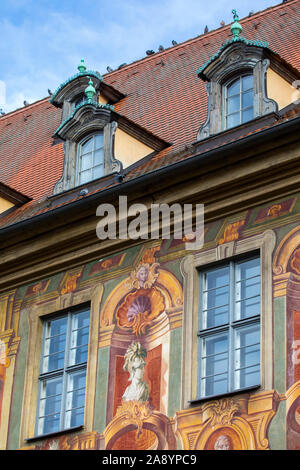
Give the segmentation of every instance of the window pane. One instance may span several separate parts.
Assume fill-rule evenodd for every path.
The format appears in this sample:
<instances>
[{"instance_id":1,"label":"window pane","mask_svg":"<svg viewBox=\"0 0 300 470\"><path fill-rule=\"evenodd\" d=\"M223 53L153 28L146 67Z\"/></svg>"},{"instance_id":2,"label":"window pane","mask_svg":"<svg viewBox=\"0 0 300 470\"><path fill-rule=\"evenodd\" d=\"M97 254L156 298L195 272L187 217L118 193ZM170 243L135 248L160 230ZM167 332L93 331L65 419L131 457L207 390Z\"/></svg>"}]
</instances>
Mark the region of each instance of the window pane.
<instances>
[{"instance_id":1,"label":"window pane","mask_svg":"<svg viewBox=\"0 0 300 470\"><path fill-rule=\"evenodd\" d=\"M85 397L86 370L70 374L69 373L68 380L67 391L66 404L66 408L65 427L71 427L78 426L83 424Z\"/></svg>"},{"instance_id":2,"label":"window pane","mask_svg":"<svg viewBox=\"0 0 300 470\"><path fill-rule=\"evenodd\" d=\"M203 322L202 329L217 326L228 323L229 299L229 286L225 286L220 288L214 289L204 293L203 316Z\"/></svg>"},{"instance_id":3,"label":"window pane","mask_svg":"<svg viewBox=\"0 0 300 470\"><path fill-rule=\"evenodd\" d=\"M241 328L235 329L235 337L234 341L235 345L235 358L234 362L235 378L235 389L257 385L260 383L260 327L259 322L253 325Z\"/></svg>"},{"instance_id":4,"label":"window pane","mask_svg":"<svg viewBox=\"0 0 300 470\"><path fill-rule=\"evenodd\" d=\"M242 94L242 107L243 109L249 107L253 107L253 90L250 90L245 93Z\"/></svg>"},{"instance_id":5,"label":"window pane","mask_svg":"<svg viewBox=\"0 0 300 470\"><path fill-rule=\"evenodd\" d=\"M250 75L242 77L242 91L245 91L253 88L253 75Z\"/></svg>"},{"instance_id":6,"label":"window pane","mask_svg":"<svg viewBox=\"0 0 300 470\"><path fill-rule=\"evenodd\" d=\"M93 166L96 166L100 164L102 165L103 163L103 149L99 149L101 150L96 150L94 153Z\"/></svg>"},{"instance_id":7,"label":"window pane","mask_svg":"<svg viewBox=\"0 0 300 470\"><path fill-rule=\"evenodd\" d=\"M67 320L67 316L62 318L58 319L47 322L46 332L44 345L43 352L42 371L47 372L63 368L64 364L65 350L66 336Z\"/></svg>"},{"instance_id":8,"label":"window pane","mask_svg":"<svg viewBox=\"0 0 300 470\"><path fill-rule=\"evenodd\" d=\"M229 284L229 267L225 266L227 267L222 268L218 268L210 271L205 272L205 278L204 291L217 288L224 286L228 286Z\"/></svg>"},{"instance_id":9,"label":"window pane","mask_svg":"<svg viewBox=\"0 0 300 470\"><path fill-rule=\"evenodd\" d=\"M83 144L81 145L80 152L81 155L91 152L93 149L93 138L91 138Z\"/></svg>"},{"instance_id":10,"label":"window pane","mask_svg":"<svg viewBox=\"0 0 300 470\"><path fill-rule=\"evenodd\" d=\"M61 318L49 321L48 323L48 327L47 336L53 336L61 334L66 333L67 325L67 317L63 317Z\"/></svg>"},{"instance_id":11,"label":"window pane","mask_svg":"<svg viewBox=\"0 0 300 470\"><path fill-rule=\"evenodd\" d=\"M236 112L240 110L240 95L238 95L228 98L227 103L227 114L229 115Z\"/></svg>"},{"instance_id":12,"label":"window pane","mask_svg":"<svg viewBox=\"0 0 300 470\"><path fill-rule=\"evenodd\" d=\"M88 182L91 181L91 170L86 170L88 171L84 171L80 173L79 180L79 184L83 184Z\"/></svg>"},{"instance_id":13,"label":"window pane","mask_svg":"<svg viewBox=\"0 0 300 470\"><path fill-rule=\"evenodd\" d=\"M91 153L87 153L81 157L81 171L83 171L89 169L93 166L93 154Z\"/></svg>"},{"instance_id":14,"label":"window pane","mask_svg":"<svg viewBox=\"0 0 300 470\"><path fill-rule=\"evenodd\" d=\"M229 116L227 116L227 128L230 128L236 126L240 124L240 112L233 114Z\"/></svg>"},{"instance_id":15,"label":"window pane","mask_svg":"<svg viewBox=\"0 0 300 470\"><path fill-rule=\"evenodd\" d=\"M227 96L229 97L238 94L240 94L240 78L237 79L237 80L232 83L232 84L227 87Z\"/></svg>"},{"instance_id":16,"label":"window pane","mask_svg":"<svg viewBox=\"0 0 300 470\"><path fill-rule=\"evenodd\" d=\"M96 179L102 177L104 174L104 169L103 165L99 165L95 167L94 166L93 173L93 179Z\"/></svg>"},{"instance_id":17,"label":"window pane","mask_svg":"<svg viewBox=\"0 0 300 470\"><path fill-rule=\"evenodd\" d=\"M99 149L103 147L103 133L95 135L95 147L94 145L95 150Z\"/></svg>"},{"instance_id":18,"label":"window pane","mask_svg":"<svg viewBox=\"0 0 300 470\"><path fill-rule=\"evenodd\" d=\"M237 264L235 271L236 282L235 289L235 320L243 319L251 316L260 315L260 261L258 257L254 259L245 261Z\"/></svg>"},{"instance_id":19,"label":"window pane","mask_svg":"<svg viewBox=\"0 0 300 470\"><path fill-rule=\"evenodd\" d=\"M242 111L242 123L246 122L252 119L253 119L253 108L249 108L249 109Z\"/></svg>"},{"instance_id":20,"label":"window pane","mask_svg":"<svg viewBox=\"0 0 300 470\"><path fill-rule=\"evenodd\" d=\"M69 364L72 365L82 363L87 361L88 350L89 328L89 311L85 311L75 314L73 314L72 319L71 343L70 347L70 351Z\"/></svg>"},{"instance_id":21,"label":"window pane","mask_svg":"<svg viewBox=\"0 0 300 470\"><path fill-rule=\"evenodd\" d=\"M229 300L229 267L211 270L203 274L203 287L202 310L200 329L205 329L224 324L228 322Z\"/></svg>"},{"instance_id":22,"label":"window pane","mask_svg":"<svg viewBox=\"0 0 300 470\"><path fill-rule=\"evenodd\" d=\"M228 333L216 335L202 339L201 387L202 395L206 396L216 394L220 394L228 391Z\"/></svg>"},{"instance_id":23,"label":"window pane","mask_svg":"<svg viewBox=\"0 0 300 470\"><path fill-rule=\"evenodd\" d=\"M41 392L41 396L39 412L39 421L38 434L54 432L59 430L60 422L61 403L62 397L62 377L54 379L49 379L42 382Z\"/></svg>"}]
</instances>

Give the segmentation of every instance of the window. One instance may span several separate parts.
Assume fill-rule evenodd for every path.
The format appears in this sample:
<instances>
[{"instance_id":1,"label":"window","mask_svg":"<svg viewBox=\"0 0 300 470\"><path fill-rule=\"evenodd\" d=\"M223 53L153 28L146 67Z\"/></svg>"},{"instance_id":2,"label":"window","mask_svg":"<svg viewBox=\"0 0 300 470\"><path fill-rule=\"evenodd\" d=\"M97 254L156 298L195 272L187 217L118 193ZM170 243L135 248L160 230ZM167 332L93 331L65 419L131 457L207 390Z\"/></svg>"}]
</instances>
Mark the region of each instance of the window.
<instances>
[{"instance_id":1,"label":"window","mask_svg":"<svg viewBox=\"0 0 300 470\"><path fill-rule=\"evenodd\" d=\"M43 342L39 382L39 399L37 423L37 434L41 435L56 432L83 425L84 421L85 394L89 331L89 321L90 315L89 310L85 309L74 312L70 312L61 316L45 320L43 327Z\"/></svg>"},{"instance_id":2,"label":"window","mask_svg":"<svg viewBox=\"0 0 300 470\"><path fill-rule=\"evenodd\" d=\"M200 309L199 316L198 349L200 359L198 367L198 394L201 398L226 393L260 384L260 257L254 257L237 261L232 261L219 267L205 270L200 273Z\"/></svg>"},{"instance_id":3,"label":"window","mask_svg":"<svg viewBox=\"0 0 300 470\"><path fill-rule=\"evenodd\" d=\"M99 133L85 139L78 145L78 185L83 184L101 177L104 175L103 140L103 132Z\"/></svg>"},{"instance_id":4,"label":"window","mask_svg":"<svg viewBox=\"0 0 300 470\"><path fill-rule=\"evenodd\" d=\"M225 129L233 127L253 119L254 114L253 87L253 74L241 76L224 87L225 95L224 97L225 101Z\"/></svg>"}]
</instances>

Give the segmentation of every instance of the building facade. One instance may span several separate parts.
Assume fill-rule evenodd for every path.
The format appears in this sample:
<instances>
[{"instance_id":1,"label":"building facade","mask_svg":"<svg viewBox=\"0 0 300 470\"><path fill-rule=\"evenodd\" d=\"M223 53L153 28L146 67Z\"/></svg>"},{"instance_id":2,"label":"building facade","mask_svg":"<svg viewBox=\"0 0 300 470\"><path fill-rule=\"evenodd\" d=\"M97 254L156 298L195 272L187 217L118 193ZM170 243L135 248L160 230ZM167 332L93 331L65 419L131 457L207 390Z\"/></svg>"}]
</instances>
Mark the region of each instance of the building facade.
<instances>
[{"instance_id":1,"label":"building facade","mask_svg":"<svg viewBox=\"0 0 300 470\"><path fill-rule=\"evenodd\" d=\"M240 20L234 10L232 23L103 75L88 69L82 59L76 74L61 84L51 96L0 117L0 350L0 449L123 450L170 449L207 450L237 450L300 449L300 147L299 0L291 0ZM150 212L153 204L204 205L203 243L195 247L196 232L176 234L175 223L168 212L162 212L161 225L170 229L171 237L149 236L134 217L141 209L140 203ZM108 204L116 209L117 225L107 219L107 227L117 228L115 237L99 239L95 229ZM126 197L128 219L140 236L133 239L122 234L124 212L120 208L120 196Z\"/></svg>"}]
</instances>

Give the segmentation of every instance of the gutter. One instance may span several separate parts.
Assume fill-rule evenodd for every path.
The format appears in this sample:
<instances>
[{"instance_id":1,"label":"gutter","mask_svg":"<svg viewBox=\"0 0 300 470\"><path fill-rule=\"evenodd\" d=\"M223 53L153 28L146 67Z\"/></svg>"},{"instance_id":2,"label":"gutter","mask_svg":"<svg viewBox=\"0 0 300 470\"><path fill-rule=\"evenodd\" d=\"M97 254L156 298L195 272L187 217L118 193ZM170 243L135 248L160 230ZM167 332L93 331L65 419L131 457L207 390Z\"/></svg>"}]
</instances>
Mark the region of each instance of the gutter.
<instances>
[{"instance_id":1,"label":"gutter","mask_svg":"<svg viewBox=\"0 0 300 470\"><path fill-rule=\"evenodd\" d=\"M254 145L265 144L270 141L277 142L279 138L293 133L297 136L300 126L300 117L298 117L279 124L229 143L217 148L165 166L112 187L105 189L98 193L88 195L80 199L43 213L0 229L0 242L22 230L24 232L28 230L32 231L36 227L44 223L51 223L52 220L57 222L61 220L63 226L66 221L66 215L73 215L85 208L93 207L103 201L107 202L108 198L117 194L125 194L138 189L153 182L157 183L167 177L169 183L173 175L184 174L189 171L199 172L199 167L209 162L217 161L220 157L223 158L235 152L241 152Z\"/></svg>"}]
</instances>

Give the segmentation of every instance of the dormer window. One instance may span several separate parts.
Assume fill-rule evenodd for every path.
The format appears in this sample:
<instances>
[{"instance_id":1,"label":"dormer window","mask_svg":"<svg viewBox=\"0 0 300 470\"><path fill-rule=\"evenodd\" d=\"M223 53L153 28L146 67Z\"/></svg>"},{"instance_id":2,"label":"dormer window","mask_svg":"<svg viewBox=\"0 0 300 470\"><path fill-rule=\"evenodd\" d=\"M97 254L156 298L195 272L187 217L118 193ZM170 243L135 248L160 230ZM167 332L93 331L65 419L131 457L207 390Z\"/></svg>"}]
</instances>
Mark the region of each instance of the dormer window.
<instances>
[{"instance_id":1,"label":"dormer window","mask_svg":"<svg viewBox=\"0 0 300 470\"><path fill-rule=\"evenodd\" d=\"M103 132L99 132L91 136L89 136L79 143L78 148L78 176L77 180L79 185L83 184L101 177L105 174L104 169L104 154L103 147L104 145Z\"/></svg>"},{"instance_id":2,"label":"dormer window","mask_svg":"<svg viewBox=\"0 0 300 470\"><path fill-rule=\"evenodd\" d=\"M223 88L224 96L224 128L227 129L241 124L253 119L254 114L253 87L253 75L251 74L240 76L232 80Z\"/></svg>"},{"instance_id":3,"label":"dormer window","mask_svg":"<svg viewBox=\"0 0 300 470\"><path fill-rule=\"evenodd\" d=\"M277 111L278 107L276 102L267 96L266 81L266 74L271 62L278 64L278 57L269 49L268 44L257 40L249 40L240 36L243 27L238 23L238 16L234 9L234 22L231 26L232 38L223 43L219 50L197 71L199 77L207 82L208 104L208 112L206 122L201 125L198 133L197 140L202 140L226 130L238 126L265 115Z\"/></svg>"}]
</instances>

